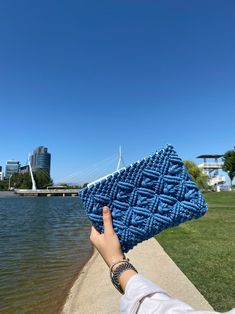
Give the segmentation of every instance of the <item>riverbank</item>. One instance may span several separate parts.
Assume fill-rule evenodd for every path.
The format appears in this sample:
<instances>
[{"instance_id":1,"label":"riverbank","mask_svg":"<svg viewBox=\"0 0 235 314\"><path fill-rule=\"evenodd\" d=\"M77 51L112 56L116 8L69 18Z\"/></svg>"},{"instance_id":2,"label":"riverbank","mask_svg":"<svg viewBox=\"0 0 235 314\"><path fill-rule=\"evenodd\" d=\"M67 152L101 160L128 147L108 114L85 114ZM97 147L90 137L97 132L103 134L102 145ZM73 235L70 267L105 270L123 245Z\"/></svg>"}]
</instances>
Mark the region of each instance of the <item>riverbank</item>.
<instances>
[{"instance_id":1,"label":"riverbank","mask_svg":"<svg viewBox=\"0 0 235 314\"><path fill-rule=\"evenodd\" d=\"M84 271L84 270L89 263L93 256L95 252L93 247L91 247L89 251L89 254L87 260L82 263L84 264L79 264L76 268L76 274L72 272L73 273L73 277L71 277L71 279L67 284L67 285L64 290L63 293L62 297L58 300L58 304L57 309L56 309L54 314L61 314L67 301L68 297L71 293L71 290L74 286L78 278L83 275Z\"/></svg>"},{"instance_id":2,"label":"riverbank","mask_svg":"<svg viewBox=\"0 0 235 314\"><path fill-rule=\"evenodd\" d=\"M166 253L156 240L153 238L140 244L128 253L128 256L138 271L146 277L157 283L174 297L182 300L198 310L212 310L212 308L202 295L176 265ZM98 253L95 251L91 258L80 273L72 288L64 306L62 314L78 314L82 313L91 314L95 313L102 314L119 313L119 305L120 295L110 281L108 268Z\"/></svg>"},{"instance_id":3,"label":"riverbank","mask_svg":"<svg viewBox=\"0 0 235 314\"><path fill-rule=\"evenodd\" d=\"M17 195L13 192L15 191L0 191L0 198L3 197L14 197Z\"/></svg>"}]
</instances>

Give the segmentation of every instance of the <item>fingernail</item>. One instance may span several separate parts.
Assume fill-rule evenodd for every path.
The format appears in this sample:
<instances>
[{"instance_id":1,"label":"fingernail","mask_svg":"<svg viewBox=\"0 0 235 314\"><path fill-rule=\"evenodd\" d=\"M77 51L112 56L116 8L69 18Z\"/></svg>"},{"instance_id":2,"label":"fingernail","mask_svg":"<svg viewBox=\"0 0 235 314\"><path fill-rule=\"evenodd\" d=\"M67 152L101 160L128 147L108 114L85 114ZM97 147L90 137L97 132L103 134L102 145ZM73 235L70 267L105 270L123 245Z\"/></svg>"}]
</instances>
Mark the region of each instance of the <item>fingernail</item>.
<instances>
[{"instance_id":1,"label":"fingernail","mask_svg":"<svg viewBox=\"0 0 235 314\"><path fill-rule=\"evenodd\" d=\"M103 213L106 214L110 211L109 210L108 207L104 206L106 207L103 207Z\"/></svg>"}]
</instances>

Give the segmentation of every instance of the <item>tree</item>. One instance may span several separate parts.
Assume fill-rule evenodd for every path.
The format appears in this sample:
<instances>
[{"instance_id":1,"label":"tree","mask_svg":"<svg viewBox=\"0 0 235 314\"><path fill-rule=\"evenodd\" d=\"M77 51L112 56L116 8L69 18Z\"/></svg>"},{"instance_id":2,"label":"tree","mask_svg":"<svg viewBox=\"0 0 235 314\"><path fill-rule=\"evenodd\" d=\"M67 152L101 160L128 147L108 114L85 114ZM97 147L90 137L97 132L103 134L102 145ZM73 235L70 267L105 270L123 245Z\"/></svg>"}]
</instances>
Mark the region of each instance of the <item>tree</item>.
<instances>
[{"instance_id":1,"label":"tree","mask_svg":"<svg viewBox=\"0 0 235 314\"><path fill-rule=\"evenodd\" d=\"M39 189L42 189L47 187L47 186L52 184L53 182L49 175L46 171L41 170L37 170L39 171L34 172L34 178L36 183L36 187Z\"/></svg>"},{"instance_id":2,"label":"tree","mask_svg":"<svg viewBox=\"0 0 235 314\"><path fill-rule=\"evenodd\" d=\"M7 179L3 179L5 180L0 181L0 190L2 190L7 191L9 187L9 180Z\"/></svg>"},{"instance_id":3,"label":"tree","mask_svg":"<svg viewBox=\"0 0 235 314\"><path fill-rule=\"evenodd\" d=\"M222 167L223 171L227 172L228 175L231 181L231 189L232 187L232 182L235 176L235 152L234 150L230 150L225 153L223 157L223 161L224 163Z\"/></svg>"},{"instance_id":4,"label":"tree","mask_svg":"<svg viewBox=\"0 0 235 314\"><path fill-rule=\"evenodd\" d=\"M201 169L199 169L197 165L194 162L186 160L185 162L184 160L184 164L186 167L193 180L197 185L200 189L206 189L208 188L208 184L207 182L208 178L207 175L204 174Z\"/></svg>"},{"instance_id":5,"label":"tree","mask_svg":"<svg viewBox=\"0 0 235 314\"><path fill-rule=\"evenodd\" d=\"M10 180L10 184L12 188L19 189L31 189L32 187L32 182L31 177L29 173L15 173L11 176ZM36 182L36 185L38 189L46 188L48 185L53 183L52 179L50 177L47 172L40 170L39 170L34 173L34 177ZM0 181L0 190L8 190L9 183L9 179L2 181Z\"/></svg>"},{"instance_id":6,"label":"tree","mask_svg":"<svg viewBox=\"0 0 235 314\"><path fill-rule=\"evenodd\" d=\"M29 174L30 173L14 173L11 177L11 187L18 189L31 189L32 185L31 178Z\"/></svg>"}]
</instances>

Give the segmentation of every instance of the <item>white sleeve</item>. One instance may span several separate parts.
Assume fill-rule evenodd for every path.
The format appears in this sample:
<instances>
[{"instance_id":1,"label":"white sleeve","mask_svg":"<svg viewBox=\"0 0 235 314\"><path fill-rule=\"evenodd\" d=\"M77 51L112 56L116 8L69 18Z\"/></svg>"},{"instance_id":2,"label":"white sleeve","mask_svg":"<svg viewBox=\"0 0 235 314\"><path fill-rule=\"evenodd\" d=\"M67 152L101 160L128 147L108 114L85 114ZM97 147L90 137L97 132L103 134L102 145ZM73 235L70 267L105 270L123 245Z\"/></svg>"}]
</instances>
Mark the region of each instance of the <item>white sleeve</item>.
<instances>
[{"instance_id":1,"label":"white sleeve","mask_svg":"<svg viewBox=\"0 0 235 314\"><path fill-rule=\"evenodd\" d=\"M167 292L157 285L142 276L142 275L137 274L131 277L126 286L125 290L125 294L121 297L120 306L120 312L123 314L164 314L181 314L185 313L196 314L214 314L219 312L200 311L196 311L190 306L180 301L169 296ZM229 314L235 314L235 309L234 309L226 313Z\"/></svg>"}]
</instances>

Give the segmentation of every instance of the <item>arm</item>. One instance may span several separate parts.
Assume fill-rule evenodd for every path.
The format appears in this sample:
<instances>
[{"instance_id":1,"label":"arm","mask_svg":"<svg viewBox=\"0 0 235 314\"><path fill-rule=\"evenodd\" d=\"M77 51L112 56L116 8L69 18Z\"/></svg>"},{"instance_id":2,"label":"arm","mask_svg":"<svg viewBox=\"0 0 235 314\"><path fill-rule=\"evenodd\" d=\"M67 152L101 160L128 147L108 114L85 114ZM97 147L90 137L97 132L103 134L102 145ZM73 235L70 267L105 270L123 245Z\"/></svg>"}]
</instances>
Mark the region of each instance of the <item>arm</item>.
<instances>
[{"instance_id":1,"label":"arm","mask_svg":"<svg viewBox=\"0 0 235 314\"><path fill-rule=\"evenodd\" d=\"M147 279L142 276L137 274L130 279L127 283L125 290L125 295L123 295L121 299L120 306L121 313L126 314L151 314L215 314L220 314L219 312L198 310L198 311L194 309L189 305L179 300L172 297L165 291L159 286ZM235 314L235 309L231 309L233 310L225 313L230 314Z\"/></svg>"},{"instance_id":2,"label":"arm","mask_svg":"<svg viewBox=\"0 0 235 314\"><path fill-rule=\"evenodd\" d=\"M119 282L125 294L122 296L120 305L121 313L130 314L149 314L147 313L166 314L208 314L217 313L219 312L197 311L190 306L179 300L175 299L170 296L160 287L132 270L126 270L119 276ZM104 233L100 234L93 226L91 231L90 240L99 252L108 266L109 267L114 263L123 260L124 255L121 249L119 240L113 228L111 213L108 207L104 207L103 212ZM235 308L229 312L226 314L235 314ZM115 270L120 264L114 266L113 270Z\"/></svg>"},{"instance_id":3,"label":"arm","mask_svg":"<svg viewBox=\"0 0 235 314\"><path fill-rule=\"evenodd\" d=\"M100 234L93 226L91 232L90 239L93 244L99 252L108 266L109 267L116 262L123 260L124 255L121 249L120 243L118 238L113 228L112 222L112 218L111 213L108 207L103 207L103 215L104 233ZM119 282L124 292L127 283L132 276L136 275L136 272L133 270L126 270L120 275ZM113 266L114 271L120 264Z\"/></svg>"}]
</instances>

